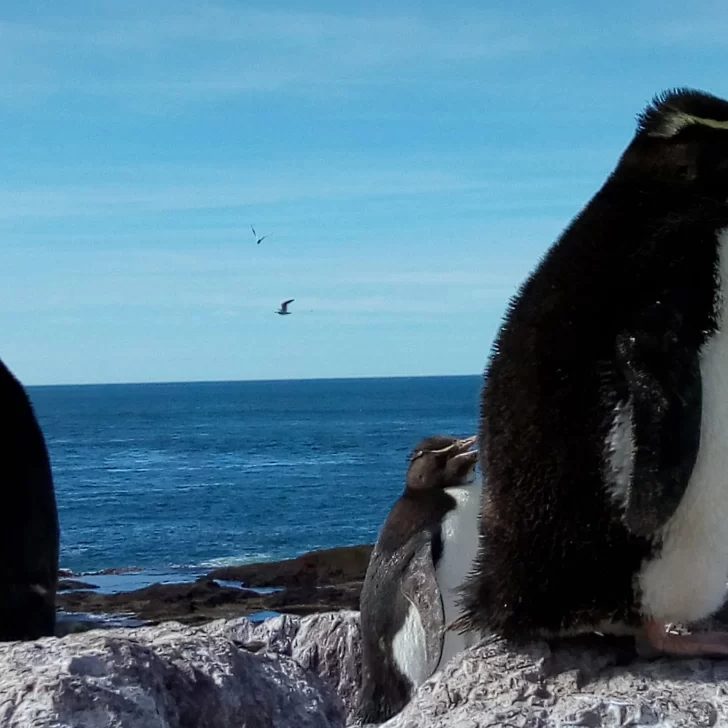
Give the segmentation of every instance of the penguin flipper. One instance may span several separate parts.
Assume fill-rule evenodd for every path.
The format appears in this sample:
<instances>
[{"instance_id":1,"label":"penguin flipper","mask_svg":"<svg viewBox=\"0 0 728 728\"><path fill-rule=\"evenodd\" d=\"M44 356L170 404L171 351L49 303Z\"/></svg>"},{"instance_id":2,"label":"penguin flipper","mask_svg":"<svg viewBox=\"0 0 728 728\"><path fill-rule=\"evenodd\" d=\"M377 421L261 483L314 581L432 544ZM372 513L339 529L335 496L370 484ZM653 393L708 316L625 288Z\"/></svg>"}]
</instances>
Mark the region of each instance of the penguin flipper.
<instances>
[{"instance_id":1,"label":"penguin flipper","mask_svg":"<svg viewBox=\"0 0 728 728\"><path fill-rule=\"evenodd\" d=\"M660 529L675 512L685 492L697 458L700 436L702 405L702 385L697 347L688 346L682 333L682 318L677 307L671 307L665 302L657 301L642 311L632 327L616 338L617 359L627 382L627 395L618 408L615 423L627 428L627 441L622 443L627 453L627 465L613 470L612 486L625 507L623 519L629 530L637 535L648 536Z\"/></svg>"},{"instance_id":2,"label":"penguin flipper","mask_svg":"<svg viewBox=\"0 0 728 728\"><path fill-rule=\"evenodd\" d=\"M430 676L437 669L442 653L445 631L445 619L443 602L437 582L432 547L432 541L429 537L417 548L405 569L401 583L401 592L418 612L425 634L425 644L427 667Z\"/></svg>"}]
</instances>

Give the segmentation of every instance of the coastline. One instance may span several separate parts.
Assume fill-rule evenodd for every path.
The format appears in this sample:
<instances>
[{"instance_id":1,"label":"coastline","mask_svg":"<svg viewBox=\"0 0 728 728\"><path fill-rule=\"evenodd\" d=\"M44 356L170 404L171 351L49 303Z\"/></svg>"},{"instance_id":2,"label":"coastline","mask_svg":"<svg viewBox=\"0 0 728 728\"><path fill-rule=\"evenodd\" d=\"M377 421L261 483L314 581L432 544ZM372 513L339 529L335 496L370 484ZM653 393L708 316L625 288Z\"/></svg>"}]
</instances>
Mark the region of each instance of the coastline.
<instances>
[{"instance_id":1,"label":"coastline","mask_svg":"<svg viewBox=\"0 0 728 728\"><path fill-rule=\"evenodd\" d=\"M291 559L221 567L210 570L161 571L127 566L91 573L74 573L64 569L59 571L59 586L56 602L59 634L107 627L152 625L171 620L193 625L221 618L230 619L243 616L258 620L280 614L305 615L341 609L358 610L360 594L372 544L330 548L308 552Z\"/></svg>"}]
</instances>

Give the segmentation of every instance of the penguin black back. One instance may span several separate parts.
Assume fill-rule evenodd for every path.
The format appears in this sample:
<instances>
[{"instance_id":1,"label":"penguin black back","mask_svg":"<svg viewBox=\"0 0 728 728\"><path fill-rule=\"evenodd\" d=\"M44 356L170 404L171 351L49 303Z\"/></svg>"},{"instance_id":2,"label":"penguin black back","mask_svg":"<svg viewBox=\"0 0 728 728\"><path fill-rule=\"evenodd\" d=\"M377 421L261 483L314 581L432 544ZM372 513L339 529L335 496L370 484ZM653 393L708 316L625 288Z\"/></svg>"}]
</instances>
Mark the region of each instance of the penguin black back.
<instances>
[{"instance_id":1,"label":"penguin black back","mask_svg":"<svg viewBox=\"0 0 728 728\"><path fill-rule=\"evenodd\" d=\"M555 634L608 624L636 628L641 622L636 574L660 545L659 530L676 509L694 466L699 442L701 399L697 353L716 329L716 230L728 227L728 102L690 89L661 94L639 117L637 131L609 178L553 245L511 301L489 357L481 401L480 458L489 479L483 495L480 552L463 600L470 626L514 637ZM621 463L604 448L626 402L633 408L634 427L644 443ZM652 494L645 486L650 475L661 484ZM662 397L664 406L653 406Z\"/></svg>"},{"instance_id":2,"label":"penguin black back","mask_svg":"<svg viewBox=\"0 0 728 728\"><path fill-rule=\"evenodd\" d=\"M58 565L59 531L51 468L44 438L24 388L0 360L0 493L4 523L0 531L0 640L32 639L53 634L55 626L55 599Z\"/></svg>"}]
</instances>

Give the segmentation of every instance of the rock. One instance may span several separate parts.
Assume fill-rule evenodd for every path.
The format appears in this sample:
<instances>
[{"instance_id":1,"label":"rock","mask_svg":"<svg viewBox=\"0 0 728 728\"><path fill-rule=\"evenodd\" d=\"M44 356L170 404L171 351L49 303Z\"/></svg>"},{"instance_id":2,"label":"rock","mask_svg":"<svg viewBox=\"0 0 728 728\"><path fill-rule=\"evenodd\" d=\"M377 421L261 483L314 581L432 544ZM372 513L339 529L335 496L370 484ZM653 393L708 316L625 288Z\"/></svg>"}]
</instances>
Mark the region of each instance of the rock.
<instances>
[{"instance_id":1,"label":"rock","mask_svg":"<svg viewBox=\"0 0 728 728\"><path fill-rule=\"evenodd\" d=\"M361 678L361 638L359 613L352 610L314 615L303 619L293 644L292 657L301 665L314 671L331 686L342 702L347 723L353 716L357 707Z\"/></svg>"},{"instance_id":2,"label":"rock","mask_svg":"<svg viewBox=\"0 0 728 728\"><path fill-rule=\"evenodd\" d=\"M358 610L362 585L362 581L338 586L319 586L289 587L281 591L267 595L263 600L266 609L293 614L304 615L335 610Z\"/></svg>"},{"instance_id":3,"label":"rock","mask_svg":"<svg viewBox=\"0 0 728 728\"><path fill-rule=\"evenodd\" d=\"M145 626L145 622L129 615L118 614L114 615L105 614L97 615L86 613L67 613L60 611L57 614L55 637L63 637L69 634L83 632L95 629L125 628Z\"/></svg>"},{"instance_id":4,"label":"rock","mask_svg":"<svg viewBox=\"0 0 728 728\"><path fill-rule=\"evenodd\" d=\"M98 586L96 585L81 581L70 579L60 579L58 582L57 591L82 590L91 590L98 589Z\"/></svg>"},{"instance_id":5,"label":"rock","mask_svg":"<svg viewBox=\"0 0 728 728\"><path fill-rule=\"evenodd\" d=\"M228 619L264 611L284 612L303 615L340 609L358 609L361 584L317 587L313 586L292 587L282 591L263 594L251 590L221 585L210 579L205 578L192 583L156 584L129 592L114 593L110 594L86 591L71 591L57 595L56 603L58 608L67 612L78 612L135 615L151 624L173 619L190 625L221 618Z\"/></svg>"},{"instance_id":6,"label":"rock","mask_svg":"<svg viewBox=\"0 0 728 728\"><path fill-rule=\"evenodd\" d=\"M322 679L290 657L271 653L256 654L240 648L223 631L185 627L175 622L154 627L97 631L34 641L0 644L0 724L5 728L176 728L340 728L344 725L338 698Z\"/></svg>"},{"instance_id":7,"label":"rock","mask_svg":"<svg viewBox=\"0 0 728 728\"><path fill-rule=\"evenodd\" d=\"M614 640L575 641L554 646L541 642L517 648L490 637L457 658L420 687L410 703L401 713L382 725L388 728L473 728L477 726L536 726L540 728L586 726L590 728L652 725L672 728L725 725L728 720L728 661L660 659L652 662L634 659L634 647L625 648Z\"/></svg>"},{"instance_id":8,"label":"rock","mask_svg":"<svg viewBox=\"0 0 728 728\"><path fill-rule=\"evenodd\" d=\"M118 575L132 573L137 573L143 571L142 567L136 566L124 566L122 567L117 567L105 568L101 570L93 572L89 572L85 575Z\"/></svg>"},{"instance_id":9,"label":"rock","mask_svg":"<svg viewBox=\"0 0 728 728\"><path fill-rule=\"evenodd\" d=\"M113 613L132 613L149 622L175 620L193 624L216 618L238 616L240 605L250 605L250 611L260 610L259 594L253 591L221 586L213 581L200 582L169 584L154 584L134 591L108 594L84 591L64 593L57 596L57 606L66 611L75 611Z\"/></svg>"},{"instance_id":10,"label":"rock","mask_svg":"<svg viewBox=\"0 0 728 728\"><path fill-rule=\"evenodd\" d=\"M134 615L151 624L174 619L190 625L221 618L229 619L261 612L273 612L305 615L336 610L358 610L361 591L372 545L360 545L335 548L306 553L294 559L216 569L193 583L155 584L138 590L110 594L70 591L95 588L90 583L65 581L63 593L57 595L56 607L65 612L75 612ZM217 583L217 580L242 583L250 587L279 587L278 591L264 594ZM98 574L121 574L140 571L139 567L121 567L101 570Z\"/></svg>"},{"instance_id":11,"label":"rock","mask_svg":"<svg viewBox=\"0 0 728 728\"><path fill-rule=\"evenodd\" d=\"M220 634L233 641L240 646L256 652L266 651L288 656L292 656L293 642L304 618L288 615L281 615L261 622L255 622L245 617L231 620L219 620L206 624L203 628L211 634ZM314 616L307 619L315 619Z\"/></svg>"},{"instance_id":12,"label":"rock","mask_svg":"<svg viewBox=\"0 0 728 728\"><path fill-rule=\"evenodd\" d=\"M353 717L358 699L361 670L360 631L359 613L354 611L340 611L314 615L302 618L296 616L284 615L257 623L244 619L214 622L204 627L212 633L222 634L239 644L258 653L271 652L291 657L304 667L313 671L327 683L338 696L341 701L347 722Z\"/></svg>"},{"instance_id":13,"label":"rock","mask_svg":"<svg viewBox=\"0 0 728 728\"><path fill-rule=\"evenodd\" d=\"M306 553L295 558L279 561L223 567L209 573L207 578L235 581L239 581L250 587L283 586L309 586L332 585L363 581L373 545L358 545L320 550Z\"/></svg>"},{"instance_id":14,"label":"rock","mask_svg":"<svg viewBox=\"0 0 728 728\"><path fill-rule=\"evenodd\" d=\"M134 629L98 630L66 637L0 645L0 724L5 728L91 728L99 725L111 728L289 728L339 728L353 720L360 677L359 614L345 611L301 617L285 615L257 624L246 618L213 621L201 627L186 627L177 623ZM514 646L490 637L454 660L419 689L410 704L382 728L476 728L482 726L560 727L581 726L592 728L652 725L673 728L728 725L728 661L636 659L632 641L598 638Z\"/></svg>"}]
</instances>

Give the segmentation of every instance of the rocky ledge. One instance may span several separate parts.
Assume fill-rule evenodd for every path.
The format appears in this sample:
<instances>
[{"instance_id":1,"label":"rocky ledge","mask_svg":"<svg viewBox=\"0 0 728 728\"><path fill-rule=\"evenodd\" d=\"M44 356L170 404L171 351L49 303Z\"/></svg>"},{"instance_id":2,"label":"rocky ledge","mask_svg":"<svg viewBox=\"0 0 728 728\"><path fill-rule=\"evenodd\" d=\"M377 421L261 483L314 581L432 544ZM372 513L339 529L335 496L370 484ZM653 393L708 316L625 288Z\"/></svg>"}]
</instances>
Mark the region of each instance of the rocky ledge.
<instances>
[{"instance_id":1,"label":"rocky ledge","mask_svg":"<svg viewBox=\"0 0 728 728\"><path fill-rule=\"evenodd\" d=\"M245 586L266 587L284 586L292 587L336 585L362 583L365 574L373 545L355 545L308 552L293 559L271 562L224 567L214 570L208 574L208 578L242 582Z\"/></svg>"},{"instance_id":2,"label":"rocky ledge","mask_svg":"<svg viewBox=\"0 0 728 728\"><path fill-rule=\"evenodd\" d=\"M5 728L240 728L341 728L348 718L347 699L356 690L357 671L358 619L349 612L311 617L308 621L283 616L261 626L244 619L212 622L202 627L191 627L172 622L144 628L96 630L55 638L0 644L0 724Z\"/></svg>"},{"instance_id":3,"label":"rocky ledge","mask_svg":"<svg viewBox=\"0 0 728 728\"><path fill-rule=\"evenodd\" d=\"M96 630L33 642L0 644L0 725L10 728L81 728L104 725L113 728L233 728L341 728L353 724L360 679L360 644L358 600L371 546L361 546L313 552L291 560L218 569L190 584L159 584L123 594L100 594L76 583L59 595L59 607L68 610L132 613L156 625L137 628ZM476 728L480 726L561 727L663 726L667 727L728 725L728 661L637 659L631 642L598 639L514 646L490 637L460 656L421 686L406 709L383 725L387 728ZM273 609L286 614L260 622L239 615ZM728 613L725 609L709 627L727 628ZM265 595L252 590L256 587L276 587L280 590Z\"/></svg>"},{"instance_id":4,"label":"rocky ledge","mask_svg":"<svg viewBox=\"0 0 728 728\"><path fill-rule=\"evenodd\" d=\"M493 638L483 642L457 658L422 686L408 706L397 716L384 724L388 728L474 728L478 726L510 726L548 728L586 727L603 728L654 726L673 728L728 725L728 661L662 659L653 661L637 660L632 650L611 642L566 642L552 646L541 642L515 648Z\"/></svg>"},{"instance_id":5,"label":"rocky ledge","mask_svg":"<svg viewBox=\"0 0 728 728\"><path fill-rule=\"evenodd\" d=\"M360 674L358 613L347 611L303 617L282 616L257 624L245 618L215 621L195 627L172 622L151 627L99 630L32 642L0 644L0 725L9 728L84 728L94 726L114 728L342 728L353 725ZM475 728L489 726L513 726L541 728L641 726L689 727L728 725L728 661L692 660L638 660L630 643L596 638L550 645L543 641L518 647L489 638L455 659L420 688L407 708L382 726L389 728Z\"/></svg>"},{"instance_id":6,"label":"rocky ledge","mask_svg":"<svg viewBox=\"0 0 728 728\"><path fill-rule=\"evenodd\" d=\"M328 549L304 554L294 559L226 567L214 570L192 583L156 584L132 591L110 594L99 593L88 583L67 578L60 581L56 606L66 612L75 612L134 615L151 625L171 619L187 624L198 624L215 619L249 615L259 612L273 612L300 615L343 609L358 609L360 593L372 546L362 545ZM72 629L79 630L93 626L81 620L73 625ZM252 588L275 587L278 591L262 594ZM240 584L239 588L220 582L233 582Z\"/></svg>"}]
</instances>

